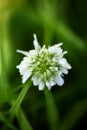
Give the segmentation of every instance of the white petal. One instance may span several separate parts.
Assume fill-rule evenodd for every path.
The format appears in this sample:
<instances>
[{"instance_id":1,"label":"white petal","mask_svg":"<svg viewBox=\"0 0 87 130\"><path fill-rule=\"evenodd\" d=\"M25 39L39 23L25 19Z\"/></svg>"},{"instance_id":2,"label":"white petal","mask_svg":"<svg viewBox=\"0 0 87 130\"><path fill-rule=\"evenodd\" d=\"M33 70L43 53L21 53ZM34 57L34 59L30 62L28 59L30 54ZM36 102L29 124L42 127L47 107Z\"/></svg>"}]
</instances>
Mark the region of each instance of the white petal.
<instances>
[{"instance_id":1,"label":"white petal","mask_svg":"<svg viewBox=\"0 0 87 130\"><path fill-rule=\"evenodd\" d=\"M61 86L65 83L64 82L63 78L59 75L57 75L55 79L55 80L57 84L57 85Z\"/></svg>"},{"instance_id":2,"label":"white petal","mask_svg":"<svg viewBox=\"0 0 87 130\"><path fill-rule=\"evenodd\" d=\"M17 65L16 68L19 69L20 65Z\"/></svg>"},{"instance_id":3,"label":"white petal","mask_svg":"<svg viewBox=\"0 0 87 130\"><path fill-rule=\"evenodd\" d=\"M46 85L50 91L51 88L51 85L49 81L46 81Z\"/></svg>"},{"instance_id":4,"label":"white petal","mask_svg":"<svg viewBox=\"0 0 87 130\"><path fill-rule=\"evenodd\" d=\"M56 45L54 45L48 48L48 52L51 53L58 55L62 54L62 50L57 43Z\"/></svg>"},{"instance_id":5,"label":"white petal","mask_svg":"<svg viewBox=\"0 0 87 130\"><path fill-rule=\"evenodd\" d=\"M62 67L61 69L62 73L67 74L68 74L68 70L67 69Z\"/></svg>"},{"instance_id":6,"label":"white petal","mask_svg":"<svg viewBox=\"0 0 87 130\"><path fill-rule=\"evenodd\" d=\"M23 63L20 63L20 65L18 65L15 67L21 70L25 69L25 67L26 69L28 65Z\"/></svg>"},{"instance_id":7,"label":"white petal","mask_svg":"<svg viewBox=\"0 0 87 130\"><path fill-rule=\"evenodd\" d=\"M55 82L51 80L50 82L51 86L54 86L55 84Z\"/></svg>"},{"instance_id":8,"label":"white petal","mask_svg":"<svg viewBox=\"0 0 87 130\"><path fill-rule=\"evenodd\" d=\"M33 81L34 86L36 86L40 84L41 82L42 81L38 78L34 78Z\"/></svg>"},{"instance_id":9,"label":"white petal","mask_svg":"<svg viewBox=\"0 0 87 130\"><path fill-rule=\"evenodd\" d=\"M65 51L64 50L63 55L67 54L67 51Z\"/></svg>"},{"instance_id":10,"label":"white petal","mask_svg":"<svg viewBox=\"0 0 87 130\"><path fill-rule=\"evenodd\" d=\"M59 47L64 44L62 43L62 41L61 43L58 43L52 46L53 47L54 46Z\"/></svg>"},{"instance_id":11,"label":"white petal","mask_svg":"<svg viewBox=\"0 0 87 130\"><path fill-rule=\"evenodd\" d=\"M25 75L27 72L28 74L31 73L33 70L33 68L29 68L29 66L26 66L20 65L16 68L18 68L21 75Z\"/></svg>"},{"instance_id":12,"label":"white petal","mask_svg":"<svg viewBox=\"0 0 87 130\"><path fill-rule=\"evenodd\" d=\"M38 88L40 91L44 89L44 83L42 82L41 81L38 87Z\"/></svg>"},{"instance_id":13,"label":"white petal","mask_svg":"<svg viewBox=\"0 0 87 130\"><path fill-rule=\"evenodd\" d=\"M35 50L39 50L40 48L40 46L37 39L36 34L34 34L34 41L33 42Z\"/></svg>"},{"instance_id":14,"label":"white petal","mask_svg":"<svg viewBox=\"0 0 87 130\"><path fill-rule=\"evenodd\" d=\"M60 64L64 67L68 69L71 69L71 66L70 65L65 58L61 58L59 61Z\"/></svg>"},{"instance_id":15,"label":"white petal","mask_svg":"<svg viewBox=\"0 0 87 130\"><path fill-rule=\"evenodd\" d=\"M59 46L63 45L62 41L61 43L56 44Z\"/></svg>"},{"instance_id":16,"label":"white petal","mask_svg":"<svg viewBox=\"0 0 87 130\"><path fill-rule=\"evenodd\" d=\"M27 56L29 55L29 52L24 51L20 50L16 50L17 52Z\"/></svg>"},{"instance_id":17,"label":"white petal","mask_svg":"<svg viewBox=\"0 0 87 130\"><path fill-rule=\"evenodd\" d=\"M29 56L35 58L33 57L37 55L37 50L30 50L29 52Z\"/></svg>"},{"instance_id":18,"label":"white petal","mask_svg":"<svg viewBox=\"0 0 87 130\"><path fill-rule=\"evenodd\" d=\"M24 84L30 76L31 76L32 72L26 72L22 77L22 83Z\"/></svg>"},{"instance_id":19,"label":"white petal","mask_svg":"<svg viewBox=\"0 0 87 130\"><path fill-rule=\"evenodd\" d=\"M35 77L33 81L34 86L37 86L38 84L37 79Z\"/></svg>"}]
</instances>

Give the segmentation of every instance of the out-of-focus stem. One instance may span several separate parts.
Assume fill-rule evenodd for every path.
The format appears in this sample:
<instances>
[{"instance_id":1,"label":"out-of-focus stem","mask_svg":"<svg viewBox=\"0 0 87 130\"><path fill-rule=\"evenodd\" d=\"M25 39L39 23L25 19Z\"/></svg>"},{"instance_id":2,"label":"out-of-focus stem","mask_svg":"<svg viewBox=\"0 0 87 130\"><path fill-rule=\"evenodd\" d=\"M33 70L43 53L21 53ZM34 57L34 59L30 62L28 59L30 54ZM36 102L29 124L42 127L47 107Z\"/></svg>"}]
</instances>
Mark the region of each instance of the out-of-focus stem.
<instances>
[{"instance_id":1,"label":"out-of-focus stem","mask_svg":"<svg viewBox=\"0 0 87 130\"><path fill-rule=\"evenodd\" d=\"M47 87L45 87L44 92L47 106L48 117L49 121L50 129L53 130L58 130L59 118L58 112L53 98L51 91L49 91Z\"/></svg>"}]
</instances>

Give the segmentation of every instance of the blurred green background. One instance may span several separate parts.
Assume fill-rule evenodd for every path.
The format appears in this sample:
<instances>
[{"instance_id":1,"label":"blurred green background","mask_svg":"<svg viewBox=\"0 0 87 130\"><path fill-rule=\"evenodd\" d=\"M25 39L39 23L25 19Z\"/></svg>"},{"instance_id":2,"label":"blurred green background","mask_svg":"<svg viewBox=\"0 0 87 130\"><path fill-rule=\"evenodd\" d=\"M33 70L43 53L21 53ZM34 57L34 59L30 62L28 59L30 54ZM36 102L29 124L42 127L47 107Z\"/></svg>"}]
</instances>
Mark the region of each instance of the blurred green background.
<instances>
[{"instance_id":1,"label":"blurred green background","mask_svg":"<svg viewBox=\"0 0 87 130\"><path fill-rule=\"evenodd\" d=\"M56 104L59 115L59 119L58 124L56 130L87 130L87 1L85 0L41 0L43 1L37 0L0 0L0 130L32 130L29 127L29 122L34 130L50 130L50 128L47 115L45 99L43 91L39 92L37 87L31 87L24 98L18 115L17 114L14 118L10 118L10 111L12 104L17 98L22 88L20 87L21 83L21 77L15 66L19 64L23 57L22 55L16 53L17 48L18 49L27 51L33 48L33 34L36 33L40 44L52 45L60 42L64 43L62 47L63 49L68 51L66 57L68 61L72 66L72 70L70 70L68 75L64 77L65 83L63 87L54 86L51 90Z\"/></svg>"}]
</instances>

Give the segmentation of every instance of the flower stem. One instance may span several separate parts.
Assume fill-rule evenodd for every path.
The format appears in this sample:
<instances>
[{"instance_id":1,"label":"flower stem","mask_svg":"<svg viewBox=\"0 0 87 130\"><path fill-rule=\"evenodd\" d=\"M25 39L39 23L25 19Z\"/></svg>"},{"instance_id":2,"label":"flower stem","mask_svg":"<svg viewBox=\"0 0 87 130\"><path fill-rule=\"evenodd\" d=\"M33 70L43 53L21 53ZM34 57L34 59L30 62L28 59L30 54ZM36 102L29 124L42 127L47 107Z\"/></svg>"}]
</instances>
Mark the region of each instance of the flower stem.
<instances>
[{"instance_id":1,"label":"flower stem","mask_svg":"<svg viewBox=\"0 0 87 130\"><path fill-rule=\"evenodd\" d=\"M17 117L21 130L33 130L33 129L26 116L22 109L20 108L18 113L17 116Z\"/></svg>"},{"instance_id":2,"label":"flower stem","mask_svg":"<svg viewBox=\"0 0 87 130\"><path fill-rule=\"evenodd\" d=\"M31 81L27 81L23 87L18 97L12 107L10 111L11 113L12 118L13 116L13 115L17 114L23 100L28 90L31 86Z\"/></svg>"},{"instance_id":3,"label":"flower stem","mask_svg":"<svg viewBox=\"0 0 87 130\"><path fill-rule=\"evenodd\" d=\"M58 130L59 118L58 112L53 98L51 91L49 91L47 87L45 87L44 92L47 106L48 117L50 126L51 128L49 129L54 130Z\"/></svg>"}]
</instances>

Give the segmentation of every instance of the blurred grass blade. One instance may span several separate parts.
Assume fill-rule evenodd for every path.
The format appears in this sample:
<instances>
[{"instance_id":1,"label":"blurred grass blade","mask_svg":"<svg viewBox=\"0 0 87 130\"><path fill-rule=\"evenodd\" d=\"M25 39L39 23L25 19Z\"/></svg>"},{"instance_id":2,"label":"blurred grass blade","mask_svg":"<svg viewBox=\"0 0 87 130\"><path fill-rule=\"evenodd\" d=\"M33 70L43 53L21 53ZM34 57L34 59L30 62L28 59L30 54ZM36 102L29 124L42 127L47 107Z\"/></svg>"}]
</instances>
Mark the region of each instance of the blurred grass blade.
<instances>
[{"instance_id":1,"label":"blurred grass blade","mask_svg":"<svg viewBox=\"0 0 87 130\"><path fill-rule=\"evenodd\" d=\"M63 39L67 40L68 44L69 42L71 47L73 47L71 46L78 48L76 49L85 50L85 42L78 36L66 25L61 21L58 21L56 29L57 29L58 35L60 35ZM72 43L72 46L71 45Z\"/></svg>"},{"instance_id":2,"label":"blurred grass blade","mask_svg":"<svg viewBox=\"0 0 87 130\"><path fill-rule=\"evenodd\" d=\"M53 97L51 93L51 91L49 91L47 87L45 87L44 92L47 106L47 109L49 122L51 129L52 130L58 130L59 118L58 112L54 101Z\"/></svg>"},{"instance_id":3,"label":"blurred grass blade","mask_svg":"<svg viewBox=\"0 0 87 130\"><path fill-rule=\"evenodd\" d=\"M0 91L0 103L3 103L15 100L16 99L18 94L17 94L20 89L21 89L22 85L20 86L18 86L11 89L12 88L7 89L6 92Z\"/></svg>"},{"instance_id":4,"label":"blurred grass blade","mask_svg":"<svg viewBox=\"0 0 87 130\"><path fill-rule=\"evenodd\" d=\"M17 114L19 108L28 90L31 86L31 81L27 81L24 85L16 101L14 102L10 112L11 112L11 115Z\"/></svg>"},{"instance_id":5,"label":"blurred grass blade","mask_svg":"<svg viewBox=\"0 0 87 130\"><path fill-rule=\"evenodd\" d=\"M18 114L17 112L17 119L18 119L21 130L33 130L31 126L24 113L20 107Z\"/></svg>"},{"instance_id":6,"label":"blurred grass blade","mask_svg":"<svg viewBox=\"0 0 87 130\"><path fill-rule=\"evenodd\" d=\"M60 126L60 130L70 130L72 127L78 120L83 114L85 114L86 111L87 113L87 99L83 99L82 101L78 102L73 106L72 106L70 111L66 116L65 118L64 116L64 120L63 120L61 125Z\"/></svg>"},{"instance_id":7,"label":"blurred grass blade","mask_svg":"<svg viewBox=\"0 0 87 130\"><path fill-rule=\"evenodd\" d=\"M7 88L6 82L7 83L7 80L6 80L6 64L5 64L5 58L4 58L4 54L3 54L3 43L1 39L1 43L0 43L0 79L1 79L1 89L4 90ZM2 39L2 38L1 38Z\"/></svg>"},{"instance_id":8,"label":"blurred grass blade","mask_svg":"<svg viewBox=\"0 0 87 130\"><path fill-rule=\"evenodd\" d=\"M1 120L4 124L5 125L10 129L13 130L17 130L15 126L13 126L11 122L9 120L5 119L4 115L0 112L0 122Z\"/></svg>"}]
</instances>

